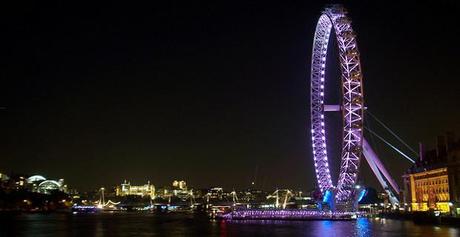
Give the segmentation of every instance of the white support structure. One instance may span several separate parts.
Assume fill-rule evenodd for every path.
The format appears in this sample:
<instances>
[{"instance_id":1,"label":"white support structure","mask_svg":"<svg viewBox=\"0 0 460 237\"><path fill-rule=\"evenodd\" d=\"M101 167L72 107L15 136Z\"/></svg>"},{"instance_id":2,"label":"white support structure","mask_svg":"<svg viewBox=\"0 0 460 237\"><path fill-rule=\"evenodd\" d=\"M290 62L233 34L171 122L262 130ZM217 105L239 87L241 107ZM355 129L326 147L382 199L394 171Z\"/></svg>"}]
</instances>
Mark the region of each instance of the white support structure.
<instances>
[{"instance_id":1,"label":"white support structure","mask_svg":"<svg viewBox=\"0 0 460 237\"><path fill-rule=\"evenodd\" d=\"M341 111L341 105L324 105L323 111L324 110L326 112L336 112Z\"/></svg>"},{"instance_id":2,"label":"white support structure","mask_svg":"<svg viewBox=\"0 0 460 237\"><path fill-rule=\"evenodd\" d=\"M399 201L397 197L393 192L391 188L397 193L399 194L399 188L395 181L391 177L381 162L378 158L377 154L374 152L372 148L368 143L366 139L363 139L363 154L371 169L377 178L382 187L387 193L389 197L390 202L394 205L399 205ZM392 188L387 184L390 183L391 187Z\"/></svg>"}]
</instances>

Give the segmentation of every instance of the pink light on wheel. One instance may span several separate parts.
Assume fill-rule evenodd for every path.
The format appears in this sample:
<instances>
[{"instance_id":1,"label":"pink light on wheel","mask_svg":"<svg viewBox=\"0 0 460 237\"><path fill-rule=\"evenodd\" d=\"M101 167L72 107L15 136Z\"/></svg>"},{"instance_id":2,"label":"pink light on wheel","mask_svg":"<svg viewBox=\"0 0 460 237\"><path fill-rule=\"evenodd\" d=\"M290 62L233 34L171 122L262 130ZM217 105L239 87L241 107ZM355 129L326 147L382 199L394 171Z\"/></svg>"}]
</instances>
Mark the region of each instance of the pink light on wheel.
<instances>
[{"instance_id":1,"label":"pink light on wheel","mask_svg":"<svg viewBox=\"0 0 460 237\"><path fill-rule=\"evenodd\" d=\"M338 5L334 5L325 8L317 23L314 39L312 56L311 71L311 125L313 150L313 154L318 184L323 193L328 190L334 190L336 194L335 201L345 203L351 201L352 193L356 182L360 160L362 153L363 131L363 111L364 105L362 82L362 74L358 48L355 34L351 26L351 22L345 9ZM339 51L339 57L341 73L341 105L329 105L329 108L338 108L336 109L327 111L339 111L342 115L343 130L342 137L342 146L340 172L336 188L335 188L331 179L326 150L327 150L325 135L327 131L324 121L325 112L324 97L326 93L324 85L326 79L324 71L326 67L327 46L330 39L330 35L332 28L334 30Z\"/></svg>"}]
</instances>

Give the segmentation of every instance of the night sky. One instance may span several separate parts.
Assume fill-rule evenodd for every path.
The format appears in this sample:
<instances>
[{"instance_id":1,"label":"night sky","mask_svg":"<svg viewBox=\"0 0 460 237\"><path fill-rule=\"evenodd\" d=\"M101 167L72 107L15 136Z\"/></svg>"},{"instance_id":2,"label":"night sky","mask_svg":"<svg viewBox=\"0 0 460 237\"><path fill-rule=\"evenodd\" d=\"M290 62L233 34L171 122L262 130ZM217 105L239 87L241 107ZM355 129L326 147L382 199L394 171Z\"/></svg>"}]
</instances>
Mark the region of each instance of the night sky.
<instances>
[{"instance_id":1,"label":"night sky","mask_svg":"<svg viewBox=\"0 0 460 237\"><path fill-rule=\"evenodd\" d=\"M222 186L226 188L245 188L256 178L256 187L267 189L285 187L307 190L313 187L315 183L311 150L309 113L309 79L312 42L317 19L326 2L292 1L151 1L150 5L137 4L133 1L97 3L39 1L1 7L1 44L0 141L0 173L40 174L52 178L64 178L70 186L83 190L118 184L127 179L135 183L150 181L159 186L169 184L174 179L184 179L193 187ZM366 106L413 147L417 148L419 140L433 148L436 135L452 130L460 136L460 59L458 16L460 6L454 1L436 1L401 5L397 2L375 5L366 1L345 2L357 33L363 69ZM410 164L376 140L374 146L397 181ZM326 85L326 92L337 92L337 63L328 67L331 82ZM364 160L359 181L378 187ZM379 133L401 147L372 121L368 121ZM327 122L333 135L340 120ZM338 159L330 165L338 168ZM331 138L329 144L340 142ZM334 51L329 57L334 61Z\"/></svg>"}]
</instances>

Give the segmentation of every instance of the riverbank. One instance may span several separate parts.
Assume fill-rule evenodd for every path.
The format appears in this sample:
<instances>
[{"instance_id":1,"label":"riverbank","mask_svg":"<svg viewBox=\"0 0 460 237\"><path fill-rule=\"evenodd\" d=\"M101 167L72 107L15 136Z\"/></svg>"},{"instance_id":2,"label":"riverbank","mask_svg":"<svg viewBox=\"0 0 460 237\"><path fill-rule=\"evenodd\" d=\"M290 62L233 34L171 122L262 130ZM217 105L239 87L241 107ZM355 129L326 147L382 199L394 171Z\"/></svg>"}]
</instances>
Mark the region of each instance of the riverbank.
<instances>
[{"instance_id":1,"label":"riverbank","mask_svg":"<svg viewBox=\"0 0 460 237\"><path fill-rule=\"evenodd\" d=\"M402 213L382 213L377 216L383 218L401 220L408 220L412 221L416 224L423 225L442 225L456 227L460 227L460 218L451 216L441 215L436 215L435 213L427 212L406 212Z\"/></svg>"}]
</instances>

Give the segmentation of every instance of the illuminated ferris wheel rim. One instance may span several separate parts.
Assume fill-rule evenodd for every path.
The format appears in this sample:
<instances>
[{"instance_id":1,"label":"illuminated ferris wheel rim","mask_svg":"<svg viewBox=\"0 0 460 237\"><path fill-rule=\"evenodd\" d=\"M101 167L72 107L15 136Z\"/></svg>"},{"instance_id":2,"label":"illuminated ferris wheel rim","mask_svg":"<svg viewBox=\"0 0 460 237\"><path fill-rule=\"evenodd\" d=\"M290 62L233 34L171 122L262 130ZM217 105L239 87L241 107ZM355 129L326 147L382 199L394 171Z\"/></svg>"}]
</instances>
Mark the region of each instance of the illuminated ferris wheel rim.
<instances>
[{"instance_id":1,"label":"illuminated ferris wheel rim","mask_svg":"<svg viewBox=\"0 0 460 237\"><path fill-rule=\"evenodd\" d=\"M335 6L326 7L319 19L316 27L313 46L311 69L311 126L313 153L316 174L318 185L322 193L328 190L334 190L336 194L335 199L339 202L346 202L350 200L357 179L360 160L362 153L363 131L363 99L362 76L361 67L356 39L356 36L351 26L351 21L347 16L346 10L342 6L334 5ZM326 135L326 131L324 119L325 115L324 111L340 111L342 115L343 128L341 161L339 178L336 186L332 184L327 154ZM339 51L339 57L341 72L341 83L342 101L341 105L324 105L324 98L325 93L324 89L327 49L332 29L334 29Z\"/></svg>"}]
</instances>

